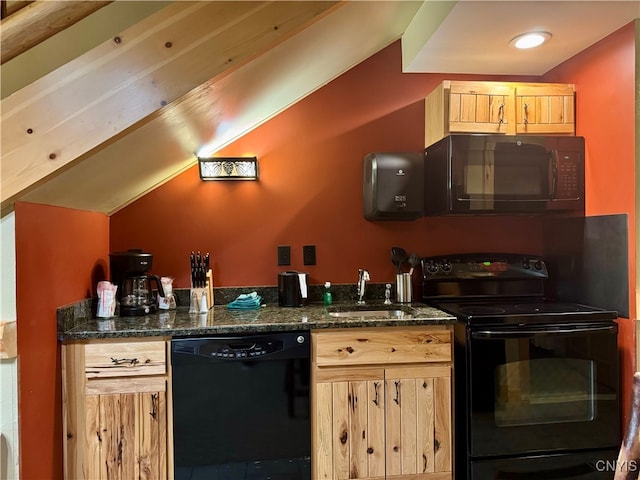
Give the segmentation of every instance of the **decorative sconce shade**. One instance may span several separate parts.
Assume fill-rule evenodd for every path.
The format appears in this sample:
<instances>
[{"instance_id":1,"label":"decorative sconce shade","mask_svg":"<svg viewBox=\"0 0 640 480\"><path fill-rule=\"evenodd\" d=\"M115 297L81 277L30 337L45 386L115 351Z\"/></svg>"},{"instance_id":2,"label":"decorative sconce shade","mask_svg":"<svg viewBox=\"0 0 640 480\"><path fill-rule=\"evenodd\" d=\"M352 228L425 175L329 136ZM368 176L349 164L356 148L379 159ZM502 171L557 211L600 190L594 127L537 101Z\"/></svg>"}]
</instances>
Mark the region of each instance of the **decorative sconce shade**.
<instances>
[{"instance_id":1,"label":"decorative sconce shade","mask_svg":"<svg viewBox=\"0 0 640 480\"><path fill-rule=\"evenodd\" d=\"M258 180L258 170L257 157L218 157L204 158L198 157L200 178L204 181L213 180Z\"/></svg>"}]
</instances>

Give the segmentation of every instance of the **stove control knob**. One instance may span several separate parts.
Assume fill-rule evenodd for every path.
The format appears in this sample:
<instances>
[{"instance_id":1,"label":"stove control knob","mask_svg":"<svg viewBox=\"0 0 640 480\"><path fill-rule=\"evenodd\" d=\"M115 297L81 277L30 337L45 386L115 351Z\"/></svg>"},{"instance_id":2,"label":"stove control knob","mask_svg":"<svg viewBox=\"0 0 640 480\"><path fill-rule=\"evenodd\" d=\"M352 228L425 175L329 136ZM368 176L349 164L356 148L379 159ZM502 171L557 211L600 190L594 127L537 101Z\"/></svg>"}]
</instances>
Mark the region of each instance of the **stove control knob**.
<instances>
[{"instance_id":1,"label":"stove control knob","mask_svg":"<svg viewBox=\"0 0 640 480\"><path fill-rule=\"evenodd\" d=\"M447 260L443 260L442 265L441 263L440 269L445 273L450 273L452 270L452 264Z\"/></svg>"},{"instance_id":2,"label":"stove control knob","mask_svg":"<svg viewBox=\"0 0 640 480\"><path fill-rule=\"evenodd\" d=\"M430 260L426 265L426 271L430 274L435 275L438 271L439 267L438 266L434 261Z\"/></svg>"},{"instance_id":3,"label":"stove control knob","mask_svg":"<svg viewBox=\"0 0 640 480\"><path fill-rule=\"evenodd\" d=\"M528 259L524 259L522 262L522 264L523 268L529 270L531 268L530 261Z\"/></svg>"},{"instance_id":4,"label":"stove control knob","mask_svg":"<svg viewBox=\"0 0 640 480\"><path fill-rule=\"evenodd\" d=\"M540 260L536 260L534 263L534 268L539 271L542 270L543 266L542 262Z\"/></svg>"}]
</instances>

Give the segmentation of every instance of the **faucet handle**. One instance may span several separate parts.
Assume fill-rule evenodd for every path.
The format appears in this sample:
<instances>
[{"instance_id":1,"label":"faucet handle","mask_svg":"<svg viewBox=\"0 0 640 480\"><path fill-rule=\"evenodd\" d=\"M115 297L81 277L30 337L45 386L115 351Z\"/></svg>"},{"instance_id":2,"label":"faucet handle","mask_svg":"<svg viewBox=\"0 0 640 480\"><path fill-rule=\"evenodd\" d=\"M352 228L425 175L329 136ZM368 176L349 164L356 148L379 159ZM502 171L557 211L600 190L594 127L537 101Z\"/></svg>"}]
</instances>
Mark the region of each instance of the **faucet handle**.
<instances>
[{"instance_id":1,"label":"faucet handle","mask_svg":"<svg viewBox=\"0 0 640 480\"><path fill-rule=\"evenodd\" d=\"M385 305L389 305L392 304L391 299L391 289L392 285L389 283L387 283L385 287L385 298L384 303Z\"/></svg>"},{"instance_id":2,"label":"faucet handle","mask_svg":"<svg viewBox=\"0 0 640 480\"><path fill-rule=\"evenodd\" d=\"M370 281L370 276L368 271L363 269L359 271L363 272L362 273L362 279L365 281Z\"/></svg>"}]
</instances>

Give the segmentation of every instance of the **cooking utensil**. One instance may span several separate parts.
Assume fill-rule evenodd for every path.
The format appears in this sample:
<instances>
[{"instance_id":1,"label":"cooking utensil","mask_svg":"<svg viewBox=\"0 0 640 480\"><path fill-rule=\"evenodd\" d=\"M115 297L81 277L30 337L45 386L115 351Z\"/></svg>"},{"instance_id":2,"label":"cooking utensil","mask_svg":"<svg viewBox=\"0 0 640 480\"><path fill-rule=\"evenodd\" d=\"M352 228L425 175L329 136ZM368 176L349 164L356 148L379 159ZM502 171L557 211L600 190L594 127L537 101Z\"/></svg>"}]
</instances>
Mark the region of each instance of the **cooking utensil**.
<instances>
[{"instance_id":1,"label":"cooking utensil","mask_svg":"<svg viewBox=\"0 0 640 480\"><path fill-rule=\"evenodd\" d=\"M396 267L396 273L398 274L402 273L402 265L406 262L407 258L407 253L403 248L399 247L391 247L391 258L392 262Z\"/></svg>"},{"instance_id":2,"label":"cooking utensil","mask_svg":"<svg viewBox=\"0 0 640 480\"><path fill-rule=\"evenodd\" d=\"M420 264L420 258L416 253L412 253L408 258L408 262L410 266L409 274L410 276L412 275L415 268L417 266Z\"/></svg>"}]
</instances>

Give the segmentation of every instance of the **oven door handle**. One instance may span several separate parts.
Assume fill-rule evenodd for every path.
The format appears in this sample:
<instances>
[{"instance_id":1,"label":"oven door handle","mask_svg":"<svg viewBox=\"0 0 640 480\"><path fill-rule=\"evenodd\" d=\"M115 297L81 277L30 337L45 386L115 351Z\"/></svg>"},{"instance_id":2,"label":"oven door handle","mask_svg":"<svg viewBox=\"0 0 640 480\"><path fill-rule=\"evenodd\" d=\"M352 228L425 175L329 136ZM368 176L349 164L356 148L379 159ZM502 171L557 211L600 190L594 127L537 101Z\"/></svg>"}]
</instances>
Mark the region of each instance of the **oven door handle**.
<instances>
[{"instance_id":1,"label":"oven door handle","mask_svg":"<svg viewBox=\"0 0 640 480\"><path fill-rule=\"evenodd\" d=\"M597 470L587 463L551 469L527 472L523 473L498 470L495 477L496 480L529 480L533 478L543 478L546 480L567 480L573 478L584 478L584 476L595 472Z\"/></svg>"},{"instance_id":2,"label":"oven door handle","mask_svg":"<svg viewBox=\"0 0 640 480\"><path fill-rule=\"evenodd\" d=\"M617 325L608 325L606 326L570 327L564 328L540 329L499 330L480 330L471 332L471 337L475 339L500 339L523 338L528 338L541 336L558 335L568 335L598 333L615 333L617 329Z\"/></svg>"}]
</instances>

